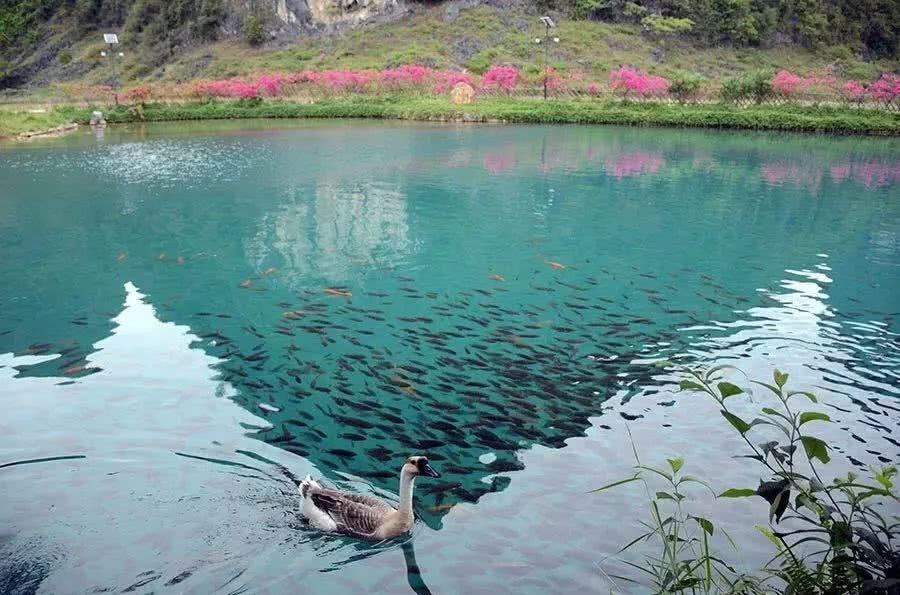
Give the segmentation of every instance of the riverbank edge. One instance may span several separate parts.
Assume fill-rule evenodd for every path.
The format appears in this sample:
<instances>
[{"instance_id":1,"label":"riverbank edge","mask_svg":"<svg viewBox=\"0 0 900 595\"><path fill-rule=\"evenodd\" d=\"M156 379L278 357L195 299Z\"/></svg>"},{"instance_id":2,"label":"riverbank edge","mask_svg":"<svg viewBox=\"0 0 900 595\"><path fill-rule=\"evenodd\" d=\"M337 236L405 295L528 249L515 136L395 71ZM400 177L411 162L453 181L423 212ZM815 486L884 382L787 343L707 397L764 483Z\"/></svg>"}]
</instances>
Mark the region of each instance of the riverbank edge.
<instances>
[{"instance_id":1,"label":"riverbank edge","mask_svg":"<svg viewBox=\"0 0 900 595\"><path fill-rule=\"evenodd\" d=\"M796 105L739 107L728 104L690 105L642 102L608 102L580 99L543 101L538 99L502 98L482 99L468 105L457 105L444 98L399 97L347 97L308 102L273 100L213 101L189 103L149 103L144 105L101 108L57 107L56 111L76 123L87 124L93 111L100 108L109 124L195 120L307 118L342 118L387 119L468 123L575 124L598 124L661 127L788 131L853 135L900 136L900 112L846 107L812 107Z\"/></svg>"}]
</instances>

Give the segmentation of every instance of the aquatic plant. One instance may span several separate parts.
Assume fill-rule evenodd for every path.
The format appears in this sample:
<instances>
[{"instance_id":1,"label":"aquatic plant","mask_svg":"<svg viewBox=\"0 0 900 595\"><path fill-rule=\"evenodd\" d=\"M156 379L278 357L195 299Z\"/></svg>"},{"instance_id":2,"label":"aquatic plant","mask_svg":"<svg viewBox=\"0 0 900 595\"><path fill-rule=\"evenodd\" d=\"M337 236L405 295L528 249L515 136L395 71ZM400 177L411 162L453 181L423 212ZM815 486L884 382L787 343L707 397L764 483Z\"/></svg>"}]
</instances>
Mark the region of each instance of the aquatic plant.
<instances>
[{"instance_id":1,"label":"aquatic plant","mask_svg":"<svg viewBox=\"0 0 900 595\"><path fill-rule=\"evenodd\" d=\"M807 407L819 403L813 392L787 389L788 374L775 370L772 382L749 381L763 390L761 395L754 395L759 414L748 422L730 406L751 392L723 378L725 373L737 370L731 366L717 366L710 369L684 369L680 390L706 395L716 403L724 420L740 437L748 453L738 458L756 461L764 475L757 488L729 488L718 494L718 498L762 497L768 504L768 523L755 526L776 548L775 556L755 575L739 574L708 543L717 528L712 520L685 512L690 496L685 490L695 483L715 493L708 483L694 476L681 474L683 458L668 459L666 468L642 465L635 449L635 475L593 490L598 492L635 481L644 484L650 504L651 521L642 523L647 531L624 547L621 552L641 542L657 541L662 554L645 556L644 564L629 564L647 576L657 592L777 592L799 594L888 593L900 583L900 553L896 541L900 534L899 517L889 518L887 503L896 506L900 501L895 485L896 466L871 467L867 479L855 473L825 481L821 469L831 461L829 444L809 430L832 420L827 414ZM662 477L667 489L652 494L649 477ZM766 436L756 436L760 429L768 430ZM634 582L631 577L616 577Z\"/></svg>"}]
</instances>

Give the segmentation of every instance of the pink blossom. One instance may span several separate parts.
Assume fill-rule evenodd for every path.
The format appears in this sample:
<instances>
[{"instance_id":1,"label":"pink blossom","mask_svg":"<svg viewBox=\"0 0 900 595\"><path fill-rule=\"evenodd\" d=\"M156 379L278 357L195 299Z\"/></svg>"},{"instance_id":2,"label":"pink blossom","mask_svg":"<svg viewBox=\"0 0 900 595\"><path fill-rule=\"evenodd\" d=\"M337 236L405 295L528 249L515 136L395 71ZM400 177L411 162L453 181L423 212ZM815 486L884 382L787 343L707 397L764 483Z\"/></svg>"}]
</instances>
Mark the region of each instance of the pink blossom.
<instances>
[{"instance_id":1,"label":"pink blossom","mask_svg":"<svg viewBox=\"0 0 900 595\"><path fill-rule=\"evenodd\" d=\"M283 85L285 81L285 76L281 74L269 74L257 77L256 86L270 96L276 96L280 94Z\"/></svg>"},{"instance_id":2,"label":"pink blossom","mask_svg":"<svg viewBox=\"0 0 900 595\"><path fill-rule=\"evenodd\" d=\"M601 87L599 83L595 82L590 82L586 89L588 94L594 96L601 94Z\"/></svg>"},{"instance_id":3,"label":"pink blossom","mask_svg":"<svg viewBox=\"0 0 900 595\"><path fill-rule=\"evenodd\" d=\"M866 87L862 84L854 80L850 80L842 86L842 89L846 98L852 101L862 101L866 92Z\"/></svg>"},{"instance_id":4,"label":"pink blossom","mask_svg":"<svg viewBox=\"0 0 900 595\"><path fill-rule=\"evenodd\" d=\"M515 89L521 79L521 75L518 69L510 66L491 66L488 70L482 77L482 86L489 89L492 88L505 91L509 93Z\"/></svg>"},{"instance_id":5,"label":"pink blossom","mask_svg":"<svg viewBox=\"0 0 900 595\"><path fill-rule=\"evenodd\" d=\"M140 103L144 103L151 95L151 90L150 86L138 86L129 89L123 93L123 98L127 101L134 101Z\"/></svg>"},{"instance_id":6,"label":"pink blossom","mask_svg":"<svg viewBox=\"0 0 900 595\"><path fill-rule=\"evenodd\" d=\"M379 75L379 79L386 88L393 89L416 86L422 85L431 74L432 69L421 65L402 65L395 68L382 70Z\"/></svg>"},{"instance_id":7,"label":"pink blossom","mask_svg":"<svg viewBox=\"0 0 900 595\"><path fill-rule=\"evenodd\" d=\"M642 70L637 70L628 66L623 66L610 72L609 85L615 91L620 91L625 97L631 92L641 97L662 97L667 96L670 85L669 81L663 77L649 74Z\"/></svg>"},{"instance_id":8,"label":"pink blossom","mask_svg":"<svg viewBox=\"0 0 900 595\"><path fill-rule=\"evenodd\" d=\"M890 104L900 96L900 76L888 73L885 73L875 82L870 85L869 92L873 98L886 104Z\"/></svg>"},{"instance_id":9,"label":"pink blossom","mask_svg":"<svg viewBox=\"0 0 900 595\"><path fill-rule=\"evenodd\" d=\"M786 70L780 70L773 78L770 84L775 92L788 97L792 96L798 91L804 90L808 85L807 81L803 78L792 73Z\"/></svg>"},{"instance_id":10,"label":"pink blossom","mask_svg":"<svg viewBox=\"0 0 900 595\"><path fill-rule=\"evenodd\" d=\"M435 94L442 94L452 89L459 83L473 84L471 76L467 73L454 71L435 71L433 74L434 83L433 90Z\"/></svg>"}]
</instances>

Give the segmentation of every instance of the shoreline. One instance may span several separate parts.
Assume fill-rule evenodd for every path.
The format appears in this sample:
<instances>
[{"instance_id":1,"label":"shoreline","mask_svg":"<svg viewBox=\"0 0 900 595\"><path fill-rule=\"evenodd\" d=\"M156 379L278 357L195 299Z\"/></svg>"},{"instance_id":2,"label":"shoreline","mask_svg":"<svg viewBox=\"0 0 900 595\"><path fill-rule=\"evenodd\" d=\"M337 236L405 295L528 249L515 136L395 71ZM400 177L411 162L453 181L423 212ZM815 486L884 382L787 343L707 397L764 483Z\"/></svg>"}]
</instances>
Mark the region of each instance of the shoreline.
<instances>
[{"instance_id":1,"label":"shoreline","mask_svg":"<svg viewBox=\"0 0 900 595\"><path fill-rule=\"evenodd\" d=\"M148 103L144 105L121 105L109 108L62 106L55 109L56 113L70 123L88 124L92 110L101 109L108 124L198 120L335 118L426 121L460 123L523 124L586 124L652 127L776 131L893 137L900 136L900 112L846 107L815 107L796 105L739 107L724 103L696 105L688 104L609 102L576 99L543 101L539 99L490 98L463 105L452 104L449 99L405 96L347 97L308 102L281 100L214 101L187 103ZM52 133L52 128L0 137L6 140Z\"/></svg>"}]
</instances>

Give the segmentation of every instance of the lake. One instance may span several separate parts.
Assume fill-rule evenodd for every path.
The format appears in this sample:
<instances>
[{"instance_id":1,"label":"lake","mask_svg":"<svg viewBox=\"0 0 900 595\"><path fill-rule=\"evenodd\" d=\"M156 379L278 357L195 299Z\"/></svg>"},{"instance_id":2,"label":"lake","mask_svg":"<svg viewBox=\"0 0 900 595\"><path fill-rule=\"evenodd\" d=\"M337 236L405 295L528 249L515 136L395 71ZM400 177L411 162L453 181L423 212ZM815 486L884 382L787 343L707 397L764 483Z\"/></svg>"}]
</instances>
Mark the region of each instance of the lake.
<instances>
[{"instance_id":1,"label":"lake","mask_svg":"<svg viewBox=\"0 0 900 595\"><path fill-rule=\"evenodd\" d=\"M295 593L383 593L610 592L608 574L622 569L615 552L638 534L647 510L645 495L632 485L602 495L585 492L630 474L632 442L645 463L685 456L685 471L707 478L717 490L757 485L759 470L731 457L745 452L714 406L699 395L678 391L679 374L653 365L666 359L693 366L735 363L751 377L768 380L776 367L791 373L791 386L819 394L819 407L836 421L816 431L834 445L830 476L900 458L900 149L898 140L604 127L472 126L325 121L162 124L80 131L63 138L0 147L0 593ZM382 545L317 534L303 525L293 478L309 474L366 492L396 493L400 464L410 454L428 454L441 479L419 479L416 492L417 526L410 537ZM741 552L729 556L751 568L772 553L752 524L765 522L768 505L759 498L713 502L698 491L695 506L740 537Z\"/></svg>"}]
</instances>

